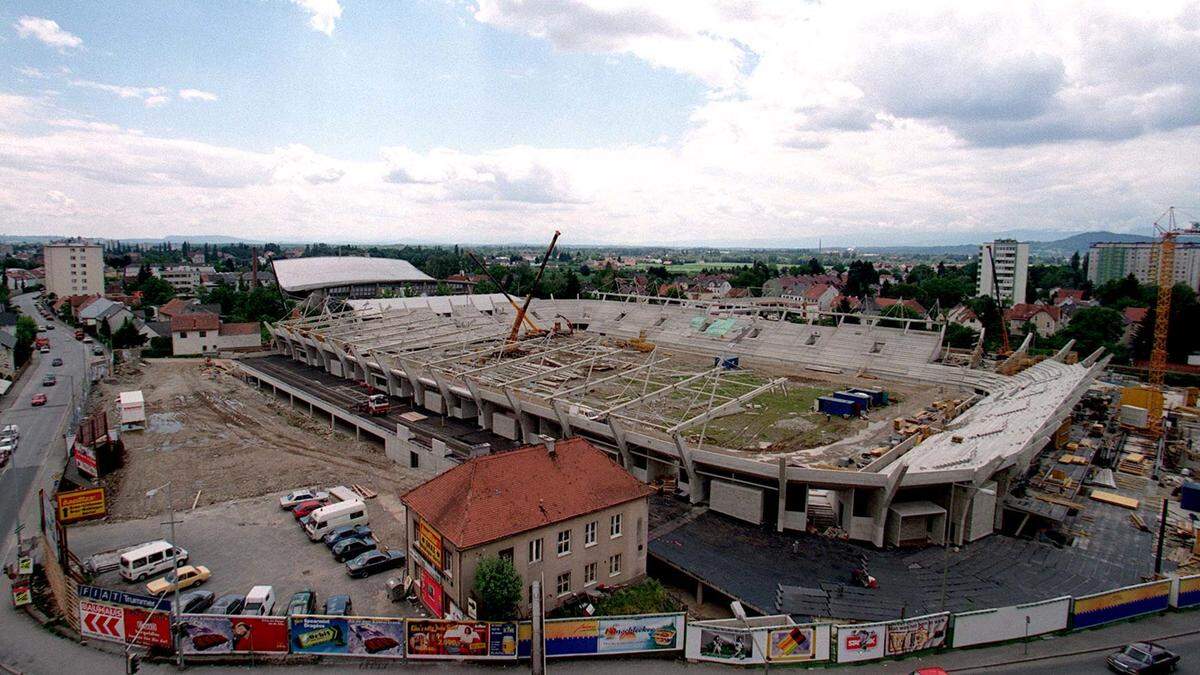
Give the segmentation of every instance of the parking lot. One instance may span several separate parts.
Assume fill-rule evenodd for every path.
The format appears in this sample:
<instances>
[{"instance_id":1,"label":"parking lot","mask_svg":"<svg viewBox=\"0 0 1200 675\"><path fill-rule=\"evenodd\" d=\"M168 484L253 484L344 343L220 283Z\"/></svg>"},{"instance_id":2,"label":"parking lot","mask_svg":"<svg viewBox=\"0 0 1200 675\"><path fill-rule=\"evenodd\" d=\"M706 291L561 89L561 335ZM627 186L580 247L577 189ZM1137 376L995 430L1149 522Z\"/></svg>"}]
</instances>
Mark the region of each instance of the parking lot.
<instances>
[{"instance_id":1,"label":"parking lot","mask_svg":"<svg viewBox=\"0 0 1200 675\"><path fill-rule=\"evenodd\" d=\"M318 609L331 594L350 594L355 614L371 616L423 616L418 607L405 601L393 603L386 597L385 580L404 573L402 569L361 579L351 579L322 543L310 542L290 512L281 509L277 501L282 492L212 505L175 514L177 542L190 553L189 564L204 565L212 571L211 580L199 587L221 595L227 593L245 594L253 585L264 584L275 586L276 613L282 613L292 592L307 588L316 591ZM157 504L161 511L147 518L72 527L69 532L70 547L82 561L95 553L171 537L161 494L147 505ZM382 494L366 501L371 527L379 541L386 547L405 551L403 509L396 495ZM115 571L103 573L96 581L98 585L145 594L144 583L128 583Z\"/></svg>"}]
</instances>

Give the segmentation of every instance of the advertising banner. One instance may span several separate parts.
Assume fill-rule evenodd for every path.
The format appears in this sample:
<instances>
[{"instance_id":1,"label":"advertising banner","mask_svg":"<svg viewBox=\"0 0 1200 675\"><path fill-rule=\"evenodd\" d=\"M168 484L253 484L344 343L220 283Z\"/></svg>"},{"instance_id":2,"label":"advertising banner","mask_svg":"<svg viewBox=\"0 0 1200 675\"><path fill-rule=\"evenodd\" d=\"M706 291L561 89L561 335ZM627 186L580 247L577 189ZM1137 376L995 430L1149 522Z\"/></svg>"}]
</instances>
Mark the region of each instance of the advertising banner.
<instances>
[{"instance_id":1,"label":"advertising banner","mask_svg":"<svg viewBox=\"0 0 1200 675\"><path fill-rule=\"evenodd\" d=\"M440 535L428 524L422 518L416 517L416 547L423 557L437 569L441 570L443 565L442 550L442 540Z\"/></svg>"},{"instance_id":2,"label":"advertising banner","mask_svg":"<svg viewBox=\"0 0 1200 675\"><path fill-rule=\"evenodd\" d=\"M815 643L815 629L810 626L793 626L785 628L768 631L767 640L768 660L774 662L808 661L814 659L816 654Z\"/></svg>"},{"instance_id":3,"label":"advertising banner","mask_svg":"<svg viewBox=\"0 0 1200 675\"><path fill-rule=\"evenodd\" d=\"M1073 602L1073 613L1072 627L1076 629L1085 628L1144 614L1162 611L1168 609L1171 586L1171 579L1132 586L1103 593L1077 598Z\"/></svg>"},{"instance_id":4,"label":"advertising banner","mask_svg":"<svg viewBox=\"0 0 1200 675\"><path fill-rule=\"evenodd\" d=\"M458 658L463 659L515 659L517 654L517 623L503 623L421 620L407 620L407 653L409 658L418 659Z\"/></svg>"},{"instance_id":5,"label":"advertising banner","mask_svg":"<svg viewBox=\"0 0 1200 675\"><path fill-rule=\"evenodd\" d=\"M81 601L79 605L80 621L80 631L83 636L111 641L124 642L124 608L88 601Z\"/></svg>"},{"instance_id":6,"label":"advertising banner","mask_svg":"<svg viewBox=\"0 0 1200 675\"><path fill-rule=\"evenodd\" d=\"M58 519L60 523L67 524L87 519L103 517L106 513L105 488L89 488L57 493L56 498Z\"/></svg>"},{"instance_id":7,"label":"advertising banner","mask_svg":"<svg viewBox=\"0 0 1200 675\"><path fill-rule=\"evenodd\" d=\"M18 579L13 581L11 586L12 600L14 607L19 607L31 604L32 602L31 582L27 579Z\"/></svg>"},{"instance_id":8,"label":"advertising banner","mask_svg":"<svg viewBox=\"0 0 1200 675\"><path fill-rule=\"evenodd\" d=\"M289 635L288 622L285 617L266 617L211 615L180 615L180 623L182 631L181 648L184 654L275 653L287 653L289 649Z\"/></svg>"},{"instance_id":9,"label":"advertising banner","mask_svg":"<svg viewBox=\"0 0 1200 675\"><path fill-rule=\"evenodd\" d=\"M292 653L309 654L347 654L349 639L349 623L347 617L317 616L292 616L290 624L290 645Z\"/></svg>"},{"instance_id":10,"label":"advertising banner","mask_svg":"<svg viewBox=\"0 0 1200 675\"><path fill-rule=\"evenodd\" d=\"M865 661L882 658L884 654L884 647L886 639L886 624L860 624L856 625L837 625L837 663Z\"/></svg>"},{"instance_id":11,"label":"advertising banner","mask_svg":"<svg viewBox=\"0 0 1200 675\"><path fill-rule=\"evenodd\" d=\"M1200 575L1184 577L1178 579L1178 587L1176 596L1173 603L1173 607L1182 608L1200 605Z\"/></svg>"},{"instance_id":12,"label":"advertising banner","mask_svg":"<svg viewBox=\"0 0 1200 675\"><path fill-rule=\"evenodd\" d=\"M154 612L127 607L123 608L124 616L125 641L141 646L170 649L172 645L169 614L165 612Z\"/></svg>"},{"instance_id":13,"label":"advertising banner","mask_svg":"<svg viewBox=\"0 0 1200 675\"><path fill-rule=\"evenodd\" d=\"M168 612L172 603L169 598L142 595L124 592L124 591L80 584L77 588L77 594L80 600L89 600L102 603L147 609L155 609Z\"/></svg>"},{"instance_id":14,"label":"advertising banner","mask_svg":"<svg viewBox=\"0 0 1200 675\"><path fill-rule=\"evenodd\" d=\"M895 656L940 647L945 643L949 621L949 613L943 613L887 623L887 639L885 652L887 656Z\"/></svg>"},{"instance_id":15,"label":"advertising banner","mask_svg":"<svg viewBox=\"0 0 1200 675\"><path fill-rule=\"evenodd\" d=\"M741 662L749 662L754 663L761 662L761 655L756 654L755 644L751 633L747 631L700 627L699 638L699 657L708 660L723 661L736 663Z\"/></svg>"},{"instance_id":16,"label":"advertising banner","mask_svg":"<svg viewBox=\"0 0 1200 675\"><path fill-rule=\"evenodd\" d=\"M597 653L599 636L599 621L595 619L567 619L563 620L547 620L544 625L546 657L562 656Z\"/></svg>"},{"instance_id":17,"label":"advertising banner","mask_svg":"<svg viewBox=\"0 0 1200 675\"><path fill-rule=\"evenodd\" d=\"M420 576L420 596L422 603L435 617L440 618L443 616L443 590L441 584L429 570L422 564Z\"/></svg>"},{"instance_id":18,"label":"advertising banner","mask_svg":"<svg viewBox=\"0 0 1200 675\"><path fill-rule=\"evenodd\" d=\"M683 645L684 624L685 618L683 614L676 615L647 615L599 618L598 623L599 633L597 651L601 653L660 651L679 650Z\"/></svg>"}]
</instances>

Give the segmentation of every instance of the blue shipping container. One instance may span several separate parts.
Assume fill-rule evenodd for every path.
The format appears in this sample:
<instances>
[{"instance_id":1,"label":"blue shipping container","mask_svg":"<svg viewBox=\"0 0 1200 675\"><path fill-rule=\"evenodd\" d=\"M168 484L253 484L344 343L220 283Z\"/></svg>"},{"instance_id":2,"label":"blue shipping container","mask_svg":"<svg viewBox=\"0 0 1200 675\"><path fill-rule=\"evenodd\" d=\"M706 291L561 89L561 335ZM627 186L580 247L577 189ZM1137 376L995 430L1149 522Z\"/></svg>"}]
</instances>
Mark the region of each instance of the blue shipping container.
<instances>
[{"instance_id":1,"label":"blue shipping container","mask_svg":"<svg viewBox=\"0 0 1200 675\"><path fill-rule=\"evenodd\" d=\"M1195 512L1200 512L1200 483L1196 482L1187 482L1182 485L1180 504L1183 509Z\"/></svg>"},{"instance_id":2,"label":"blue shipping container","mask_svg":"<svg viewBox=\"0 0 1200 675\"><path fill-rule=\"evenodd\" d=\"M857 405L855 402L843 399L830 397L818 397L818 412L840 416L848 415L852 416L858 414Z\"/></svg>"},{"instance_id":3,"label":"blue shipping container","mask_svg":"<svg viewBox=\"0 0 1200 675\"><path fill-rule=\"evenodd\" d=\"M862 387L851 387L848 391L865 394L871 397L872 406L878 406L887 405L888 401L888 396L887 392L881 389Z\"/></svg>"},{"instance_id":4,"label":"blue shipping container","mask_svg":"<svg viewBox=\"0 0 1200 675\"><path fill-rule=\"evenodd\" d=\"M871 398L869 395L857 392L847 391L839 391L832 396L842 398L858 402L862 410L869 410L871 406Z\"/></svg>"}]
</instances>

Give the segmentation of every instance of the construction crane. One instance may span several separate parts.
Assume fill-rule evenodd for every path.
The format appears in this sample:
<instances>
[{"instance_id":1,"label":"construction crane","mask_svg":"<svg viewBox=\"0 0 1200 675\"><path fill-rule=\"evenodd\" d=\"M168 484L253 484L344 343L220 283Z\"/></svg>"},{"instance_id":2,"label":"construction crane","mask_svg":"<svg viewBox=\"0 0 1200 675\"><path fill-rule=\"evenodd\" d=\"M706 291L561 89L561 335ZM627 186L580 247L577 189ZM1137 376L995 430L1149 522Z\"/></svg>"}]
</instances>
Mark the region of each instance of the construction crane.
<instances>
[{"instance_id":1,"label":"construction crane","mask_svg":"<svg viewBox=\"0 0 1200 675\"><path fill-rule=\"evenodd\" d=\"M1000 331L1002 344L1000 356L1007 356L1011 354L1011 350L1007 326L1004 316L1003 305L1002 299L1000 294L993 245L988 245L987 249L990 262L991 272L991 281L992 291L999 316Z\"/></svg>"},{"instance_id":2,"label":"construction crane","mask_svg":"<svg viewBox=\"0 0 1200 675\"><path fill-rule=\"evenodd\" d=\"M556 230L548 247L543 257L536 276L531 286L523 304L518 311L513 323L510 333L507 340L507 344L511 345L517 341L518 336L521 324L526 318L529 306L536 288L540 282L549 259L555 247L557 240L561 233Z\"/></svg>"},{"instance_id":3,"label":"construction crane","mask_svg":"<svg viewBox=\"0 0 1200 675\"><path fill-rule=\"evenodd\" d=\"M520 306L513 297L508 294L504 287L491 273L485 264L477 258L473 252L468 250L466 254L475 264L481 268L487 277L500 291L515 311L520 312ZM524 320L529 330L535 333L544 330L539 326L526 314Z\"/></svg>"},{"instance_id":4,"label":"construction crane","mask_svg":"<svg viewBox=\"0 0 1200 675\"><path fill-rule=\"evenodd\" d=\"M1160 399L1163 393L1168 351L1169 324L1174 278L1174 263L1176 240L1179 236L1200 234L1200 223L1191 222L1187 228L1178 227L1176 221L1176 208L1172 206L1154 222L1154 227L1159 240L1156 252L1156 281L1158 290L1153 340L1149 365L1148 380L1150 387L1156 390ZM1162 406L1153 406L1148 424L1149 430L1154 437L1160 437L1163 431Z\"/></svg>"}]
</instances>

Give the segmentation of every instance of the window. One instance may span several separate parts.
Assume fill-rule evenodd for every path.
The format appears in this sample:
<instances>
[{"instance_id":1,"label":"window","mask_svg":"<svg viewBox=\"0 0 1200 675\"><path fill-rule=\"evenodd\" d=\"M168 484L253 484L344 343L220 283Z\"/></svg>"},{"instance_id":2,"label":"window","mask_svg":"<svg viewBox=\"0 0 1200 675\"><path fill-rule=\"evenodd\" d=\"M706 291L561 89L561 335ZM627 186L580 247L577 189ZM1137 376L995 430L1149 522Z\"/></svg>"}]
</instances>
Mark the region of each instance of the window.
<instances>
[{"instance_id":1,"label":"window","mask_svg":"<svg viewBox=\"0 0 1200 675\"><path fill-rule=\"evenodd\" d=\"M561 596L570 592L571 573L569 571L558 575L556 582L556 589L557 595Z\"/></svg>"},{"instance_id":2,"label":"window","mask_svg":"<svg viewBox=\"0 0 1200 675\"><path fill-rule=\"evenodd\" d=\"M498 555L501 560L505 560L511 564L514 559L514 549L510 547L499 551Z\"/></svg>"},{"instance_id":3,"label":"window","mask_svg":"<svg viewBox=\"0 0 1200 675\"><path fill-rule=\"evenodd\" d=\"M622 535L622 514L617 514L610 517L610 538L616 538Z\"/></svg>"},{"instance_id":4,"label":"window","mask_svg":"<svg viewBox=\"0 0 1200 675\"><path fill-rule=\"evenodd\" d=\"M559 531L557 535L557 555L560 556L568 555L571 551L571 531L569 530Z\"/></svg>"},{"instance_id":5,"label":"window","mask_svg":"<svg viewBox=\"0 0 1200 675\"><path fill-rule=\"evenodd\" d=\"M448 577L453 578L453 552L448 549L443 548L443 573Z\"/></svg>"},{"instance_id":6,"label":"window","mask_svg":"<svg viewBox=\"0 0 1200 675\"><path fill-rule=\"evenodd\" d=\"M586 565L584 569L584 585L587 586L594 585L596 581L597 563L593 562Z\"/></svg>"},{"instance_id":7,"label":"window","mask_svg":"<svg viewBox=\"0 0 1200 675\"><path fill-rule=\"evenodd\" d=\"M203 338L206 337L206 331L202 330L200 331L199 332L199 337Z\"/></svg>"},{"instance_id":8,"label":"window","mask_svg":"<svg viewBox=\"0 0 1200 675\"><path fill-rule=\"evenodd\" d=\"M596 543L596 533L597 525L596 520L585 524L585 539L584 543L586 547L594 546Z\"/></svg>"},{"instance_id":9,"label":"window","mask_svg":"<svg viewBox=\"0 0 1200 675\"><path fill-rule=\"evenodd\" d=\"M530 564L542 561L542 550L543 540L540 538L529 541L529 562Z\"/></svg>"},{"instance_id":10,"label":"window","mask_svg":"<svg viewBox=\"0 0 1200 675\"><path fill-rule=\"evenodd\" d=\"M621 554L615 554L609 558L609 576L618 576L621 572Z\"/></svg>"},{"instance_id":11,"label":"window","mask_svg":"<svg viewBox=\"0 0 1200 675\"><path fill-rule=\"evenodd\" d=\"M188 336L186 331L181 331L178 336L182 339L186 339Z\"/></svg>"}]
</instances>

